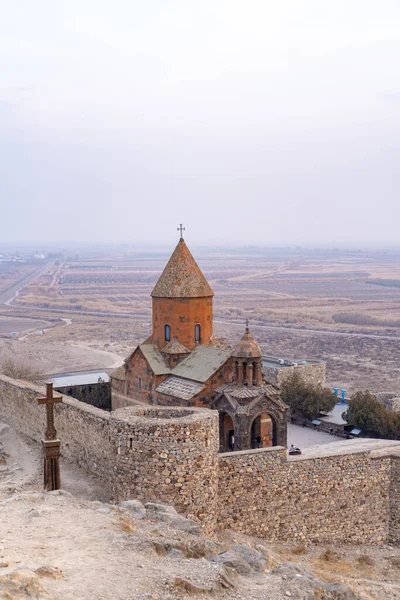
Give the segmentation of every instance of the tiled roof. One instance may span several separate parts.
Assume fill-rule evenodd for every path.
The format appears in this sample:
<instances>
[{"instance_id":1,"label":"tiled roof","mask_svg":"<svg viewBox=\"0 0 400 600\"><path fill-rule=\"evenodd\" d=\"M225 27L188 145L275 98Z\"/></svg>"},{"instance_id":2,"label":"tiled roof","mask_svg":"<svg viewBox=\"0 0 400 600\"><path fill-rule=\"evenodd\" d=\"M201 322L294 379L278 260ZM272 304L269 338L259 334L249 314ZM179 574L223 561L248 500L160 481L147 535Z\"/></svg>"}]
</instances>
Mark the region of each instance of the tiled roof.
<instances>
[{"instance_id":1,"label":"tiled roof","mask_svg":"<svg viewBox=\"0 0 400 600\"><path fill-rule=\"evenodd\" d=\"M152 297L181 298L208 297L214 295L212 290L183 239L180 240L159 279L151 294Z\"/></svg>"},{"instance_id":2,"label":"tiled roof","mask_svg":"<svg viewBox=\"0 0 400 600\"><path fill-rule=\"evenodd\" d=\"M165 354L187 354L191 352L184 346L184 345L180 343L178 339L175 337L164 347L162 348L161 352Z\"/></svg>"},{"instance_id":3,"label":"tiled roof","mask_svg":"<svg viewBox=\"0 0 400 600\"><path fill-rule=\"evenodd\" d=\"M201 392L205 387L204 385L200 383L179 378L180 377L171 376L163 382L157 387L155 391L161 393L178 398L185 400L189 400Z\"/></svg>"},{"instance_id":4,"label":"tiled roof","mask_svg":"<svg viewBox=\"0 0 400 600\"><path fill-rule=\"evenodd\" d=\"M261 348L255 340L249 330L248 326L246 326L246 330L243 336L237 345L235 349L231 355L235 358L261 358L262 356Z\"/></svg>"},{"instance_id":5,"label":"tiled roof","mask_svg":"<svg viewBox=\"0 0 400 600\"><path fill-rule=\"evenodd\" d=\"M279 390L272 385L268 384L264 384L263 386L252 386L248 387L234 383L230 383L219 386L215 391L218 393L226 392L231 396L237 398L243 399L252 398L259 396L263 393L269 396L275 396L279 394Z\"/></svg>"},{"instance_id":6,"label":"tiled roof","mask_svg":"<svg viewBox=\"0 0 400 600\"><path fill-rule=\"evenodd\" d=\"M110 377L115 379L124 380L125 378L125 366L123 365L111 372Z\"/></svg>"},{"instance_id":7,"label":"tiled roof","mask_svg":"<svg viewBox=\"0 0 400 600\"><path fill-rule=\"evenodd\" d=\"M160 375L169 374L171 371L168 365L166 364L163 356L156 346L152 344L141 344L139 347L150 366L155 376L156 375Z\"/></svg>"},{"instance_id":8,"label":"tiled roof","mask_svg":"<svg viewBox=\"0 0 400 600\"><path fill-rule=\"evenodd\" d=\"M229 357L230 352L222 349L204 346L199 346L194 350L175 367L172 372L174 375L199 382L205 382L218 370L219 370Z\"/></svg>"}]
</instances>

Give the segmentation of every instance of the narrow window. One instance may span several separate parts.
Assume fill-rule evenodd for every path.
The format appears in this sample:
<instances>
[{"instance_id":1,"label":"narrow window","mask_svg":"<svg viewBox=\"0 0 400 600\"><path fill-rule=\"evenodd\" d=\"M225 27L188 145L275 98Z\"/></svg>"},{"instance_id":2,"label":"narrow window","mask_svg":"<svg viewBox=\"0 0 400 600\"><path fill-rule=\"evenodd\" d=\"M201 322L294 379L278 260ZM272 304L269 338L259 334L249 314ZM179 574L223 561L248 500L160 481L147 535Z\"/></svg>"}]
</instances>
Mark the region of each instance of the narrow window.
<instances>
[{"instance_id":1,"label":"narrow window","mask_svg":"<svg viewBox=\"0 0 400 600\"><path fill-rule=\"evenodd\" d=\"M139 376L138 381L138 388L141 389L142 387L142 380Z\"/></svg>"},{"instance_id":2,"label":"narrow window","mask_svg":"<svg viewBox=\"0 0 400 600\"><path fill-rule=\"evenodd\" d=\"M200 343L201 339L201 326L198 324L196 324L195 327L195 342L196 342Z\"/></svg>"},{"instance_id":3,"label":"narrow window","mask_svg":"<svg viewBox=\"0 0 400 600\"><path fill-rule=\"evenodd\" d=\"M169 325L165 325L165 341L169 342L171 338L171 329Z\"/></svg>"}]
</instances>

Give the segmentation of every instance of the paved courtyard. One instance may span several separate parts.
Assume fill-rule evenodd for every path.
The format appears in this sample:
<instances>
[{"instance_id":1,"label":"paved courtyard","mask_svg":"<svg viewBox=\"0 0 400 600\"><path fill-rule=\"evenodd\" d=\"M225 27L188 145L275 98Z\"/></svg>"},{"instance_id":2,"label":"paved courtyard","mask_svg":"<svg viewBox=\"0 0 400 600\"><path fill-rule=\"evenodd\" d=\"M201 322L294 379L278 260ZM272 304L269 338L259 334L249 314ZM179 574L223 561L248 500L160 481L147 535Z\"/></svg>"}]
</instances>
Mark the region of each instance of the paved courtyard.
<instances>
[{"instance_id":1,"label":"paved courtyard","mask_svg":"<svg viewBox=\"0 0 400 600\"><path fill-rule=\"evenodd\" d=\"M336 436L332 436L329 434L321 431L317 431L309 427L304 427L288 423L287 434L287 438L288 448L292 444L299 447L301 449L318 444L332 442L341 442L345 441L344 439Z\"/></svg>"}]
</instances>

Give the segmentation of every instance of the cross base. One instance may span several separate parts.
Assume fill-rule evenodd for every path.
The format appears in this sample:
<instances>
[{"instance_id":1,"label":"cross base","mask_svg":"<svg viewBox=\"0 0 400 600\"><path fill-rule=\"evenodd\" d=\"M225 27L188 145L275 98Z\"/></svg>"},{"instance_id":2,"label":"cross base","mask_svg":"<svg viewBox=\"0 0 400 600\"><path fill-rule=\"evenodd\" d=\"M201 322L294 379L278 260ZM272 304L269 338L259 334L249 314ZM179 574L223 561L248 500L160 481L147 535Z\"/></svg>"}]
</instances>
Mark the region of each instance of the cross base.
<instances>
[{"instance_id":1,"label":"cross base","mask_svg":"<svg viewBox=\"0 0 400 600\"><path fill-rule=\"evenodd\" d=\"M60 464L60 441L56 439L54 440L42 440L42 444L44 460L44 489L47 491L52 491L61 489Z\"/></svg>"}]
</instances>

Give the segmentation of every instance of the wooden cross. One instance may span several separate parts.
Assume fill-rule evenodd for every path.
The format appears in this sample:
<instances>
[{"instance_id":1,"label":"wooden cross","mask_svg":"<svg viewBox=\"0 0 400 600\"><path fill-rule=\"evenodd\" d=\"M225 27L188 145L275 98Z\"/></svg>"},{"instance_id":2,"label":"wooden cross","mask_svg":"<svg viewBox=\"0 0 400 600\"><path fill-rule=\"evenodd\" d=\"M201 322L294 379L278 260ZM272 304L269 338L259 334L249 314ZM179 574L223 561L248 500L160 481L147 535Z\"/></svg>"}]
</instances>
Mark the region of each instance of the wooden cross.
<instances>
[{"instance_id":1,"label":"wooden cross","mask_svg":"<svg viewBox=\"0 0 400 600\"><path fill-rule=\"evenodd\" d=\"M51 491L61 489L60 464L60 442L57 438L57 433L54 424L54 404L62 402L62 397L55 397L53 394L53 383L46 383L46 397L37 399L39 405L46 404L47 418L47 426L45 434L45 438L42 442L44 457L44 490Z\"/></svg>"},{"instance_id":2,"label":"wooden cross","mask_svg":"<svg viewBox=\"0 0 400 600\"><path fill-rule=\"evenodd\" d=\"M57 439L57 433L54 424L54 404L62 402L62 397L55 397L53 394L53 383L46 383L46 398L38 398L38 405L46 405L47 419L47 426L45 434L45 440L53 440Z\"/></svg>"},{"instance_id":3,"label":"wooden cross","mask_svg":"<svg viewBox=\"0 0 400 600\"><path fill-rule=\"evenodd\" d=\"M180 231L180 239L183 239L183 231L185 231L185 227L183 227L183 224L179 224L181 225L176 229L179 231Z\"/></svg>"}]
</instances>

